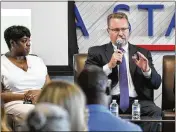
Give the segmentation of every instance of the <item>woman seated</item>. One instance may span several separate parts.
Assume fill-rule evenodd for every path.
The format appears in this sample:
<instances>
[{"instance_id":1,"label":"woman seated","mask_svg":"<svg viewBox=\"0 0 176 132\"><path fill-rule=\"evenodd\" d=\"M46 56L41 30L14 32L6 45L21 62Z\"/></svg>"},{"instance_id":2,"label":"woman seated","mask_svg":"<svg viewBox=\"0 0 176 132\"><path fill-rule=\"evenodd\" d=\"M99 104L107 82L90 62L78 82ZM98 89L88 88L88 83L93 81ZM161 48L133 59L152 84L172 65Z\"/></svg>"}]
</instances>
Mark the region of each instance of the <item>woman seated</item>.
<instances>
[{"instance_id":1,"label":"woman seated","mask_svg":"<svg viewBox=\"0 0 176 132\"><path fill-rule=\"evenodd\" d=\"M68 83L63 81L60 81L56 82L52 82L48 84L45 86L44 87L39 97L37 102L39 103L43 102L47 102L62 106L64 108L68 111L69 117L70 117L71 131L82 131L87 130L87 118L85 106L85 97L83 93L79 87L73 84Z\"/></svg>"},{"instance_id":2,"label":"woman seated","mask_svg":"<svg viewBox=\"0 0 176 132\"><path fill-rule=\"evenodd\" d=\"M4 100L5 104L5 109L7 114L11 114L18 118L19 119L24 119L25 115L32 109L33 109L37 99L43 86L50 81L50 79L47 72L47 68L41 58L38 57L33 55L29 55L31 43L30 42L31 33L30 33L29 29L23 26L11 26L5 30L4 35L5 40L10 51L3 55L1 55L1 84L2 88L1 97ZM30 102L33 104L24 104L25 102L29 103Z\"/></svg>"}]
</instances>

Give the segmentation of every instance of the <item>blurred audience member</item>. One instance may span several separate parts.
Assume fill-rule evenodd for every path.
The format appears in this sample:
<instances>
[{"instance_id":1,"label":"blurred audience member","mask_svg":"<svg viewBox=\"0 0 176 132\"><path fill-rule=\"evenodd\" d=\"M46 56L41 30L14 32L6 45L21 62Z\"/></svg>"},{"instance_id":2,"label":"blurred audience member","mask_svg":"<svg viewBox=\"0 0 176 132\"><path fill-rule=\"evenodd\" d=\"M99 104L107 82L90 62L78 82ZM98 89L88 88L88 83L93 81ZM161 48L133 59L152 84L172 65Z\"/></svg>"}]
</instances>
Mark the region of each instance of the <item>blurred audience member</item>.
<instances>
[{"instance_id":1,"label":"blurred audience member","mask_svg":"<svg viewBox=\"0 0 176 132\"><path fill-rule=\"evenodd\" d=\"M68 83L63 81L60 81L56 82L52 82L45 86L44 87L38 99L38 103L45 102L47 102L59 105L66 109L68 111L71 123L71 131L80 131L87 130L85 116L85 98L83 93L79 87L73 84Z\"/></svg>"},{"instance_id":2,"label":"blurred audience member","mask_svg":"<svg viewBox=\"0 0 176 132\"><path fill-rule=\"evenodd\" d=\"M5 109L8 114L11 114L15 116L19 119L24 119L25 116L28 112L29 111L34 108L34 105L36 101L38 96L40 93L41 89L44 85L50 81L50 79L47 72L47 68L41 58L38 57L33 55L29 55L30 49L30 40L31 34L28 28L27 28L23 26L11 26L6 29L4 33L4 37L6 42L9 49L9 52L1 56L1 83L2 89L1 96L5 103ZM25 102L26 103L31 103L33 104L24 104L24 100Z\"/></svg>"},{"instance_id":3,"label":"blurred audience member","mask_svg":"<svg viewBox=\"0 0 176 132\"><path fill-rule=\"evenodd\" d=\"M11 131L8 126L7 122L6 115L4 107L4 103L1 99L1 132L6 131Z\"/></svg>"},{"instance_id":4,"label":"blurred audience member","mask_svg":"<svg viewBox=\"0 0 176 132\"><path fill-rule=\"evenodd\" d=\"M91 65L93 66L89 66L81 72L78 78L78 83L84 92L87 98L87 106L89 111L89 115L88 126L89 131L141 131L140 127L136 125L121 119L121 118L113 116L108 109L108 97L106 93L107 83L108 79L107 77L101 68Z\"/></svg>"},{"instance_id":5,"label":"blurred audience member","mask_svg":"<svg viewBox=\"0 0 176 132\"><path fill-rule=\"evenodd\" d=\"M43 131L70 131L70 125L69 118L68 114L66 110L60 107L53 104L47 103L40 103L42 104L37 104L36 106L29 114L26 121L25 122L20 131L36 132Z\"/></svg>"}]
</instances>

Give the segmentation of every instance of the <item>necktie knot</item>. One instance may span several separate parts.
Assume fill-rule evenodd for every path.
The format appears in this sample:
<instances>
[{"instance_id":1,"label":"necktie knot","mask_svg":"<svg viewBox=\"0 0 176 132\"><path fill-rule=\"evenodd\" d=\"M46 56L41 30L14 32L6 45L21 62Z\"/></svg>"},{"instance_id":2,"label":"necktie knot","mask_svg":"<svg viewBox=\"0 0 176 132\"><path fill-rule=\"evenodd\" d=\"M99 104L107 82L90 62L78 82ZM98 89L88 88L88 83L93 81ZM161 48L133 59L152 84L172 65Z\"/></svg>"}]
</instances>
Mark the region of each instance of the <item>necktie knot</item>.
<instances>
[{"instance_id":1,"label":"necktie knot","mask_svg":"<svg viewBox=\"0 0 176 132\"><path fill-rule=\"evenodd\" d=\"M125 52L125 51L121 46L120 50L123 52Z\"/></svg>"}]
</instances>

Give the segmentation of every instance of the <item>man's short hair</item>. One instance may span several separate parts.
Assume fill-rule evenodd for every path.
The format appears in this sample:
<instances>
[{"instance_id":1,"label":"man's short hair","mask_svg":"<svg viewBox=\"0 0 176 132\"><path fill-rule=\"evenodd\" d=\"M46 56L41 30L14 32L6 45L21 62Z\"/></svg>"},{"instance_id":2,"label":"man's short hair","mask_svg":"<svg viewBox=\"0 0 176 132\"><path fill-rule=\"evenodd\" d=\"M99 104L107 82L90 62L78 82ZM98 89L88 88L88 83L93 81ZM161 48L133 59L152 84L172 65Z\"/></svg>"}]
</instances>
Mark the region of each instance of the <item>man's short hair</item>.
<instances>
[{"instance_id":1,"label":"man's short hair","mask_svg":"<svg viewBox=\"0 0 176 132\"><path fill-rule=\"evenodd\" d=\"M102 92L104 93L106 92L107 84L108 79L102 68L97 67L99 66L91 65L84 69L83 70L78 77L77 83L78 83L86 95L87 96L92 95L93 97L93 94L102 93Z\"/></svg>"},{"instance_id":2,"label":"man's short hair","mask_svg":"<svg viewBox=\"0 0 176 132\"><path fill-rule=\"evenodd\" d=\"M125 13L121 12L116 12L118 13L113 13L109 15L108 14L107 20L107 24L109 27L109 23L112 18L122 19L125 18L128 22L129 24L128 17Z\"/></svg>"}]
</instances>

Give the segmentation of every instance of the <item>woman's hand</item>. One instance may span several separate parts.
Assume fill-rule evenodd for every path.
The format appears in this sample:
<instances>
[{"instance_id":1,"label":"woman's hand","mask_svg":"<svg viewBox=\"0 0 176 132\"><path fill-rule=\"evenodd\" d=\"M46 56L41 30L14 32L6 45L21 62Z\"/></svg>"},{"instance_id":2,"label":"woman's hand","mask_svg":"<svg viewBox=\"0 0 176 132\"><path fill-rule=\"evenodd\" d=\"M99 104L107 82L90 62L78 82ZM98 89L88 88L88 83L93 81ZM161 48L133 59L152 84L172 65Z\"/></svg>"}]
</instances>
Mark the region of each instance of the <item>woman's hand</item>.
<instances>
[{"instance_id":1,"label":"woman's hand","mask_svg":"<svg viewBox=\"0 0 176 132\"><path fill-rule=\"evenodd\" d=\"M24 95L24 100L31 100L33 105L34 104L35 104L39 95L40 95L41 91L42 90L31 90L27 91Z\"/></svg>"}]
</instances>

